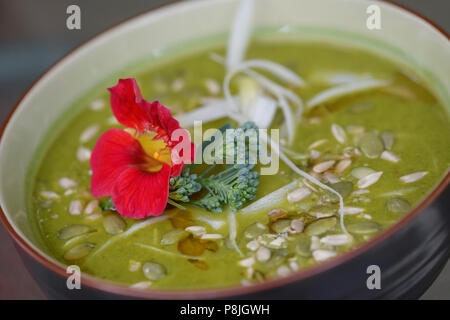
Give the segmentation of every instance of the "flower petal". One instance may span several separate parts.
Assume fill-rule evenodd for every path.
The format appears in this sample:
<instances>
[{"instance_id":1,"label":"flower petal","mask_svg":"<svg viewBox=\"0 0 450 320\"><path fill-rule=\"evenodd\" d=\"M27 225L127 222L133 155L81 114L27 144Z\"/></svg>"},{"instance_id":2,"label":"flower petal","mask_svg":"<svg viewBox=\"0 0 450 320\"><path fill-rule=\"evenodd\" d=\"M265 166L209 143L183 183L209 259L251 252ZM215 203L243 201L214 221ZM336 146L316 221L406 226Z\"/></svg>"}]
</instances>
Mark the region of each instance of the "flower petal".
<instances>
[{"instance_id":1,"label":"flower petal","mask_svg":"<svg viewBox=\"0 0 450 320\"><path fill-rule=\"evenodd\" d=\"M91 182L91 192L94 197L99 197L111 195L117 179L128 166L135 164L144 163L145 154L139 142L132 137L129 133L119 129L110 129L101 136L97 142L92 152L90 163L93 175Z\"/></svg>"},{"instance_id":2,"label":"flower petal","mask_svg":"<svg viewBox=\"0 0 450 320\"><path fill-rule=\"evenodd\" d=\"M167 204L169 190L170 166L164 163L162 169L155 173L144 172L135 167L130 167L123 171L117 180L113 189L112 200L119 213L124 216L136 219L141 219L150 216L156 216L162 214Z\"/></svg>"},{"instance_id":3,"label":"flower petal","mask_svg":"<svg viewBox=\"0 0 450 320\"><path fill-rule=\"evenodd\" d=\"M127 79L120 79L117 85L108 89L111 93L110 100L113 113L117 120L126 127L135 129L139 131L144 131L150 129L150 118L148 111L145 107L145 104L135 79L131 78Z\"/></svg>"}]
</instances>

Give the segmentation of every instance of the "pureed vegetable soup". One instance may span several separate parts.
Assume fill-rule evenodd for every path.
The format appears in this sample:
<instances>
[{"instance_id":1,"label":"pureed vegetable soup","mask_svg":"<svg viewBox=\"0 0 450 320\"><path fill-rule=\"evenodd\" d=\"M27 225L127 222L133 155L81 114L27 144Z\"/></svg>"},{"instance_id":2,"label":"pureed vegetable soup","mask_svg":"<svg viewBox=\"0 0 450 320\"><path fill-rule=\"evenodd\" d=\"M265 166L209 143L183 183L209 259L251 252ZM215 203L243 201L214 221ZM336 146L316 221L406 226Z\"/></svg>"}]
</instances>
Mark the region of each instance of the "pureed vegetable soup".
<instances>
[{"instance_id":1,"label":"pureed vegetable soup","mask_svg":"<svg viewBox=\"0 0 450 320\"><path fill-rule=\"evenodd\" d=\"M268 60L281 64L302 77L305 83L299 86L282 80L269 73L261 73L304 99L305 109L300 117L295 99L285 99L296 120L292 142L281 107L269 120L257 109L257 119L271 123L271 128L281 128L280 150L299 168L317 180L301 177L282 161L276 175L251 176L250 172L259 172L259 165L244 172L232 170L233 180L242 175L249 179L246 183L259 182L254 199L238 204L227 199L217 208L213 204L199 201L206 194L216 201L217 194L204 190L207 183L218 189L247 192L219 175L226 168L219 166L206 173L197 193L193 192L191 202L171 201L162 215L140 219L125 218L116 212L110 197L93 198L90 187L92 173L89 161L93 148L102 134L112 128L125 129L112 114L107 89L100 91L98 97L83 107L83 113L74 118L49 147L36 175L31 201L38 229L52 255L65 264L77 264L86 273L139 288L192 289L244 285L286 275L333 258L360 245L396 222L430 192L448 170L450 159L450 127L447 112L418 77L385 59L365 51L323 43L267 43L259 41L250 46L247 57ZM183 124L192 110L223 98L224 66L210 58L211 53L224 54L223 49L195 54L139 74L136 79L145 100L160 100ZM263 96L269 101L278 98L251 74L237 73L231 82L231 93L237 95L238 103ZM234 120L224 118L204 123L203 129L218 128L227 123L238 126ZM341 213L337 195L322 187L330 187L343 197L344 207ZM183 175L188 178L194 172L204 173L208 166L202 165ZM199 119L214 118L209 110ZM138 137L137 133L127 128L129 137ZM177 182L182 185L185 181L171 181L171 190ZM358 89L355 82L367 86ZM141 138L138 142L143 146L147 143ZM148 194L149 201L159 201ZM237 211L230 209L230 202ZM344 217L341 225L340 212Z\"/></svg>"}]
</instances>

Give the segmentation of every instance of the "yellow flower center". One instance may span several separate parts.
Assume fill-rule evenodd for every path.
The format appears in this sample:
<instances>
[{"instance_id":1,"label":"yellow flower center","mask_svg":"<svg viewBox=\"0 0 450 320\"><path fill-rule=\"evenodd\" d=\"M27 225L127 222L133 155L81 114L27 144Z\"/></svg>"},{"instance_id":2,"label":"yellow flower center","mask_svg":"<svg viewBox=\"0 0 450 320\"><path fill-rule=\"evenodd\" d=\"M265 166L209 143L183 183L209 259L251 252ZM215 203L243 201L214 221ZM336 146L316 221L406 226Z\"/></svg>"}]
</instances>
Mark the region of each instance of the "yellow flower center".
<instances>
[{"instance_id":1,"label":"yellow flower center","mask_svg":"<svg viewBox=\"0 0 450 320\"><path fill-rule=\"evenodd\" d=\"M140 167L144 170L150 172L157 172L161 170L164 162L172 166L171 157L171 150L167 146L163 139L153 140L157 133L151 132L138 132L133 129L128 128L124 130L132 135L136 140L138 140L144 151L147 156L144 163L140 164Z\"/></svg>"}]
</instances>

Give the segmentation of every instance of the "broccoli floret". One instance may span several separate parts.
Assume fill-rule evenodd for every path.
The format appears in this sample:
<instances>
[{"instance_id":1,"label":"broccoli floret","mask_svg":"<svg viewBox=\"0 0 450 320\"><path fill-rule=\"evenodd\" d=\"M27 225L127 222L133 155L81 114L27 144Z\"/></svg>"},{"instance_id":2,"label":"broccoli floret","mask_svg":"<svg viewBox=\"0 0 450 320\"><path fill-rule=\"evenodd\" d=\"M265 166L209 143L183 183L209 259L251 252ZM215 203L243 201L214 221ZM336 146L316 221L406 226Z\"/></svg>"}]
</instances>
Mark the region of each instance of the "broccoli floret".
<instances>
[{"instance_id":1,"label":"broccoli floret","mask_svg":"<svg viewBox=\"0 0 450 320\"><path fill-rule=\"evenodd\" d=\"M208 203L212 203L214 198L217 201L214 201L216 210L210 210L214 212L222 212L217 210L217 203L221 203L221 206L228 204L233 211L236 211L244 205L247 201L251 201L255 198L259 181L259 176L258 172L251 171L254 167L251 165L230 165L225 170L218 173L207 178L200 178L199 182L208 192Z\"/></svg>"},{"instance_id":2,"label":"broccoli floret","mask_svg":"<svg viewBox=\"0 0 450 320\"><path fill-rule=\"evenodd\" d=\"M169 198L175 201L189 202L189 198L192 194L196 193L201 190L201 184L196 181L198 177L196 174L190 174L189 169L185 169L178 177L173 177L170 179L169 194Z\"/></svg>"}]
</instances>

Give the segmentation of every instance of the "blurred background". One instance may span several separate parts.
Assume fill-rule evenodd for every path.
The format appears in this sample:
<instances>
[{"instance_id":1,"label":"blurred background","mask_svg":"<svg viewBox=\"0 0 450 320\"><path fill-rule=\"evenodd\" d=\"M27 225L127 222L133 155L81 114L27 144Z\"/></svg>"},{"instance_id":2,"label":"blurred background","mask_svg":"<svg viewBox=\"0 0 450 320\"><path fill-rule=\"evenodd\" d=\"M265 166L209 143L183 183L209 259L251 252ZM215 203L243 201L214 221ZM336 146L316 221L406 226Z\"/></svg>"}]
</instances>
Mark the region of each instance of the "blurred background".
<instances>
[{"instance_id":1,"label":"blurred background","mask_svg":"<svg viewBox=\"0 0 450 320\"><path fill-rule=\"evenodd\" d=\"M117 23L145 11L161 5L173 2L173 0L16 0L0 0L0 123L2 124L12 108L25 91L46 69L71 50L96 34ZM11 239L0 224L0 299L45 299L45 297L28 273L15 250ZM450 0L394 0L393 2L399 3L416 11L429 18L449 33L450 29L450 20L448 16L450 9ZM423 297L427 299L450 299L450 264L446 268L434 284ZM71 4L77 4L81 9L82 30L67 30L66 25L66 9Z\"/></svg>"}]
</instances>

